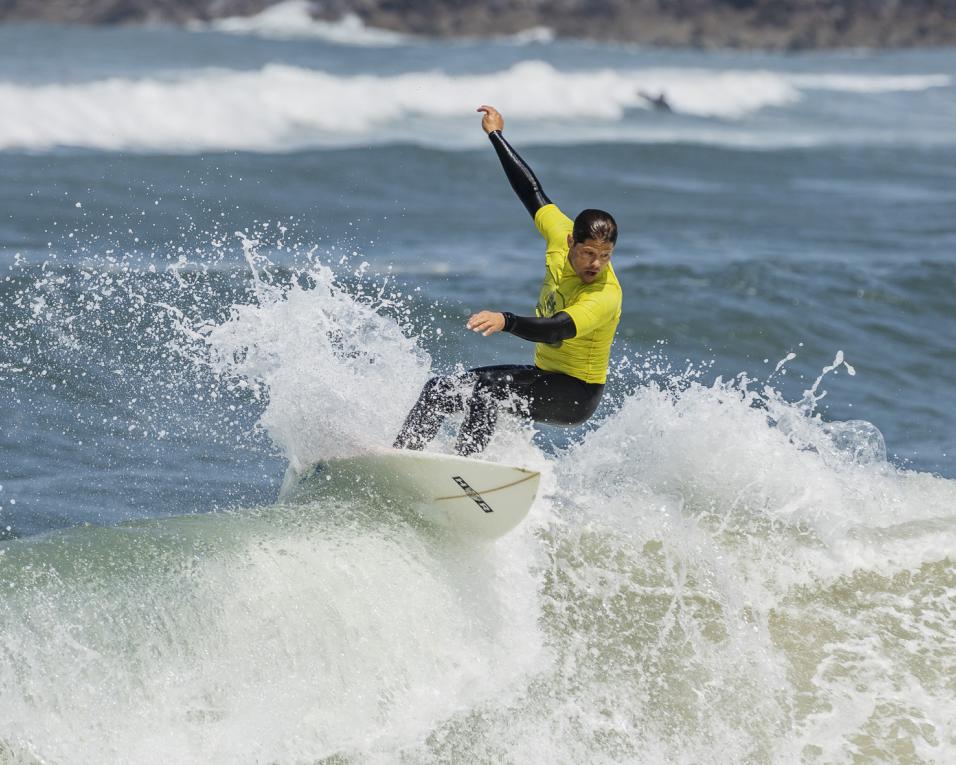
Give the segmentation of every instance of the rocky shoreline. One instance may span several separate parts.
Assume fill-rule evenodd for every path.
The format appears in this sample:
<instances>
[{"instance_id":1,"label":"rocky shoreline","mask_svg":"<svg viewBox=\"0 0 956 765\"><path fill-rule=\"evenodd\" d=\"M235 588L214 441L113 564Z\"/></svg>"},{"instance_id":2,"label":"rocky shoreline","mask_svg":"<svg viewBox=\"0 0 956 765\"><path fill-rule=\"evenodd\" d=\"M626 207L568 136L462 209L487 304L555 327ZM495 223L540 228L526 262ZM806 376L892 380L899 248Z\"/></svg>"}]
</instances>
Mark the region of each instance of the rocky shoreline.
<instances>
[{"instance_id":1,"label":"rocky shoreline","mask_svg":"<svg viewBox=\"0 0 956 765\"><path fill-rule=\"evenodd\" d=\"M848 48L895 48L956 45L956 3L951 0L485 0L315 0L307 5L316 19L335 20L354 14L370 27L434 37L506 35L544 26L560 37L636 43L648 46L785 50ZM0 22L40 22L94 24L183 23L257 14L276 2L270 0L0 0Z\"/></svg>"}]
</instances>

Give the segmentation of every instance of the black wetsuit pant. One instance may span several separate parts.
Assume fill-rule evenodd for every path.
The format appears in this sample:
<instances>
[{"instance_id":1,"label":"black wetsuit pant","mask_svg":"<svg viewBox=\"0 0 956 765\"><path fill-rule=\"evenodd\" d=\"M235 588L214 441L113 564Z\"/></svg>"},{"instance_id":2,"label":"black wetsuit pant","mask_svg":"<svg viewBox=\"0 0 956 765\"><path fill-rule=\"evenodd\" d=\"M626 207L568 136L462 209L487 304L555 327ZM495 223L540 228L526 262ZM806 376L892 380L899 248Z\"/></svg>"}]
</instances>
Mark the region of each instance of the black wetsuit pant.
<instances>
[{"instance_id":1,"label":"black wetsuit pant","mask_svg":"<svg viewBox=\"0 0 956 765\"><path fill-rule=\"evenodd\" d=\"M588 383L562 373L544 371L531 365L501 365L476 368L462 374L432 378L425 386L417 402L407 417L403 427L394 444L396 448L420 450L436 436L447 415L464 411L465 418L458 435L457 453L464 456L477 454L485 448L494 431L500 409L547 424L571 426L583 423L594 413L603 395L604 385Z\"/></svg>"}]
</instances>

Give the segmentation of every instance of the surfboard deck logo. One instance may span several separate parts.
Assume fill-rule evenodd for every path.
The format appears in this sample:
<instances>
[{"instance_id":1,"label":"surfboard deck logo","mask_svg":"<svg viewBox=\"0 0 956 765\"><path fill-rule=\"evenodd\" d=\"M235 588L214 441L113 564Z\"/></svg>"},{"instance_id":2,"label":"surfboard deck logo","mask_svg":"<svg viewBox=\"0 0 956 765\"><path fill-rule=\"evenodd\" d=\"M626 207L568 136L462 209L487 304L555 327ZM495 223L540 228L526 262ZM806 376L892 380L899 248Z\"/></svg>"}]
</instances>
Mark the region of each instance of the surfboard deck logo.
<instances>
[{"instance_id":1,"label":"surfboard deck logo","mask_svg":"<svg viewBox=\"0 0 956 765\"><path fill-rule=\"evenodd\" d=\"M478 492L473 489L461 476L453 476L452 478L465 492L485 513L492 513L493 510Z\"/></svg>"}]
</instances>

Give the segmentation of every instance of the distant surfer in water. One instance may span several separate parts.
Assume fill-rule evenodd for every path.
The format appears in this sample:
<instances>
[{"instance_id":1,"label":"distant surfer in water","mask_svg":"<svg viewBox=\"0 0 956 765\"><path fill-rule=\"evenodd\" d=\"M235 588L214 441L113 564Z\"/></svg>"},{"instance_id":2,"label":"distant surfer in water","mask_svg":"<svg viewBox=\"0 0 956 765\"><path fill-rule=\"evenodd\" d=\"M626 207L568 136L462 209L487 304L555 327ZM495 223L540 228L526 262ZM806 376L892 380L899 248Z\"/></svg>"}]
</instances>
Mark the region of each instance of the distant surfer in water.
<instances>
[{"instance_id":1,"label":"distant surfer in water","mask_svg":"<svg viewBox=\"0 0 956 765\"><path fill-rule=\"evenodd\" d=\"M650 104L656 111L667 112L673 112L665 94L663 90L656 96L642 90L638 91L638 95Z\"/></svg>"},{"instance_id":2,"label":"distant surfer in water","mask_svg":"<svg viewBox=\"0 0 956 765\"><path fill-rule=\"evenodd\" d=\"M395 448L421 449L436 436L446 415L464 411L466 416L457 438L457 453L466 456L481 453L492 436L500 407L534 421L570 427L584 422L595 412L604 392L611 347L621 314L622 290L610 263L619 230L611 214L597 209L584 209L573 222L545 195L536 176L502 135L504 120L495 108L485 105L476 110L483 113L482 125L496 151L514 191L529 212L546 243L546 270L534 317L517 316L508 312L484 310L471 316L466 327L485 336L504 331L537 344L533 365L504 365L474 368L463 374L431 378L425 386L394 444Z\"/></svg>"}]
</instances>

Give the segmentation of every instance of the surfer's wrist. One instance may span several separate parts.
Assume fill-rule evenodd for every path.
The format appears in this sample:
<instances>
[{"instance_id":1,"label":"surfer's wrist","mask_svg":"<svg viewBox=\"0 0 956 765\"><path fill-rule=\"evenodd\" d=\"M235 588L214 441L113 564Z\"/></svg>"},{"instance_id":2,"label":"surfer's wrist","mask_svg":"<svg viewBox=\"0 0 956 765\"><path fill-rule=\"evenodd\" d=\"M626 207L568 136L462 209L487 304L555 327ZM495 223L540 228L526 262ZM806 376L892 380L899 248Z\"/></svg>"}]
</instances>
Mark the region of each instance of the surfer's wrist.
<instances>
[{"instance_id":1,"label":"surfer's wrist","mask_svg":"<svg viewBox=\"0 0 956 765\"><path fill-rule=\"evenodd\" d=\"M510 332L514 328L516 321L516 317L513 313L509 312L501 312L504 319L504 324L503 331Z\"/></svg>"}]
</instances>

